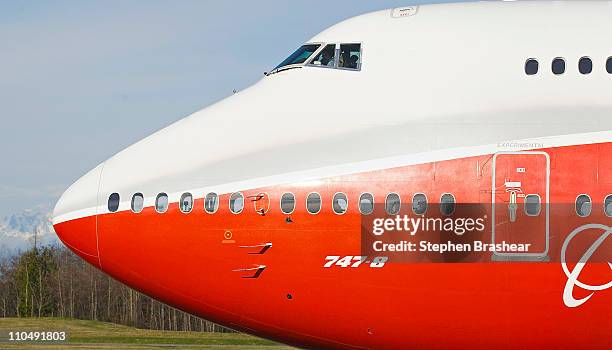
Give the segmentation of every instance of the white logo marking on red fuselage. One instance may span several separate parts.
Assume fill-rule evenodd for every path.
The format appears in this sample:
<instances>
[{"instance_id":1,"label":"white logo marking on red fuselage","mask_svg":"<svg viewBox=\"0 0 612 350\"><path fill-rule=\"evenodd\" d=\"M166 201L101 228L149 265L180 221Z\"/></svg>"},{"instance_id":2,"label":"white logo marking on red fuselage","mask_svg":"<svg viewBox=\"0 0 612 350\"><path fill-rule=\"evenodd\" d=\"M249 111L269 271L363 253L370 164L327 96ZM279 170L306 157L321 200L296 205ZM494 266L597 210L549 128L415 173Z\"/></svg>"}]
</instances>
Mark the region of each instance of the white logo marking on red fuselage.
<instances>
[{"instance_id":1,"label":"white logo marking on red fuselage","mask_svg":"<svg viewBox=\"0 0 612 350\"><path fill-rule=\"evenodd\" d=\"M562 267L568 279L565 286L563 294L563 300L566 306L571 307L577 307L583 304L593 296L594 292L604 290L612 287L612 280L605 285L594 286L580 282L578 278L585 264L597 249L612 232L612 227L599 224L588 224L579 227L570 233L563 244L561 252L561 261ZM592 244L582 256L572 271L569 271L566 261L566 253L567 247L573 238L578 234L589 229L599 229L603 230L603 234ZM574 299L573 294L574 285L586 290L592 291L592 293L581 299ZM612 271L612 264L608 262L608 263Z\"/></svg>"}]
</instances>

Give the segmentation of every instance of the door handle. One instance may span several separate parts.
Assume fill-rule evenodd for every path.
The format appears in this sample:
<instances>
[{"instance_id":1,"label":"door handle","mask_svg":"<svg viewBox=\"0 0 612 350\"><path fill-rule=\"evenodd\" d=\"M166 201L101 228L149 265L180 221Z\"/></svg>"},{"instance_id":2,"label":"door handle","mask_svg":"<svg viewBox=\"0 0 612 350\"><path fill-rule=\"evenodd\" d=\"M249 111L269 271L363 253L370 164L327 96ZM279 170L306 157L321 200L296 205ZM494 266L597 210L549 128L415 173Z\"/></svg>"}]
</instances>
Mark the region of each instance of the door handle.
<instances>
[{"instance_id":1,"label":"door handle","mask_svg":"<svg viewBox=\"0 0 612 350\"><path fill-rule=\"evenodd\" d=\"M517 202L517 194L515 191L511 191L510 194L510 202L508 206L510 222L516 222L518 205Z\"/></svg>"}]
</instances>

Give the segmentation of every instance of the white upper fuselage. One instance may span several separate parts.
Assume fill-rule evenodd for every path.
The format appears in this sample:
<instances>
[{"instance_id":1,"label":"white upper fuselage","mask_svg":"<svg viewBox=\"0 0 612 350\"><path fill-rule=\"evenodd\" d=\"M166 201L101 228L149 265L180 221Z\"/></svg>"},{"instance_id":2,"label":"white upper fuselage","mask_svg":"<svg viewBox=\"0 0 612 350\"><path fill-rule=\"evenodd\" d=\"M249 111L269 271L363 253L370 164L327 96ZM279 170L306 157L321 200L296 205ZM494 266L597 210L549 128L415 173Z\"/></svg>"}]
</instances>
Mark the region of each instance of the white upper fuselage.
<instances>
[{"instance_id":1,"label":"white upper fuselage","mask_svg":"<svg viewBox=\"0 0 612 350\"><path fill-rule=\"evenodd\" d=\"M255 186L267 182L290 183L319 178L323 174L341 173L357 166L390 166L379 160L402 156L402 161L415 162L423 155L494 144L504 141L532 139L573 134L591 134L592 142L609 138L612 127L612 75L606 72L606 61L612 54L612 46L607 38L612 32L612 1L526 1L522 2L486 2L419 6L414 15L394 19L389 9L353 18L334 26L311 39L312 43L362 43L361 71L337 70L306 66L266 76L253 86L159 131L113 156L70 188L56 207L54 223L85 215L105 212L108 195L114 192L122 194L121 210L129 209L129 197L136 192L144 193L146 206L152 205L157 193L166 192L174 203L184 191L197 192L199 197L208 190L224 193ZM565 74L554 76L549 65L556 56L564 58L567 66ZM585 55L593 60L593 73L586 75L578 73L578 60ZM528 58L536 58L540 65L538 75L525 75L524 66Z\"/></svg>"}]
</instances>

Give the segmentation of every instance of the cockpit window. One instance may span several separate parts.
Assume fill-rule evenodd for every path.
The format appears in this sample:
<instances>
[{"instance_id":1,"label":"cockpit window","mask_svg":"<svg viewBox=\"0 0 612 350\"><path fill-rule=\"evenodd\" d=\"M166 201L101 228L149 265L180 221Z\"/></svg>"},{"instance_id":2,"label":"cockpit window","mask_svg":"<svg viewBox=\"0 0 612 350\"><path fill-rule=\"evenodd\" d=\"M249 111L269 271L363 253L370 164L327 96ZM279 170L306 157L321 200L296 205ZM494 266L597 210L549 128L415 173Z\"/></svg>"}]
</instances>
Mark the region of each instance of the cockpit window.
<instances>
[{"instance_id":1,"label":"cockpit window","mask_svg":"<svg viewBox=\"0 0 612 350\"><path fill-rule=\"evenodd\" d=\"M361 44L341 44L340 48L339 67L349 69L359 70L361 67Z\"/></svg>"},{"instance_id":2,"label":"cockpit window","mask_svg":"<svg viewBox=\"0 0 612 350\"><path fill-rule=\"evenodd\" d=\"M310 63L310 65L319 66L330 67L335 67L336 63L335 64L336 48L336 44L329 44L317 55L314 57Z\"/></svg>"},{"instance_id":3,"label":"cockpit window","mask_svg":"<svg viewBox=\"0 0 612 350\"><path fill-rule=\"evenodd\" d=\"M276 67L272 70L275 71L283 67L291 65L300 64L304 63L321 45L317 44L306 44L308 45L303 45Z\"/></svg>"}]
</instances>

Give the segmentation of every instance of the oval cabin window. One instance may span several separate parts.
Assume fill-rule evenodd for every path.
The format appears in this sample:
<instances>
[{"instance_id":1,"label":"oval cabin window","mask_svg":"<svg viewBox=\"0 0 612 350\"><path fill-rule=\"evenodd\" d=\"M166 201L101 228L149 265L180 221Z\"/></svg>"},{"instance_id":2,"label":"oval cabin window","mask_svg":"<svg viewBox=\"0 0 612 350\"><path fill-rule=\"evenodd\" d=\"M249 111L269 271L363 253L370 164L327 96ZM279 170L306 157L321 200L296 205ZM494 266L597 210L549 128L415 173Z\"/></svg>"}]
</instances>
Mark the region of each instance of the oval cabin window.
<instances>
[{"instance_id":1,"label":"oval cabin window","mask_svg":"<svg viewBox=\"0 0 612 350\"><path fill-rule=\"evenodd\" d=\"M348 199L345 193L336 193L333 198L332 204L333 210L335 213L340 215L345 213L347 211L348 207Z\"/></svg>"},{"instance_id":2,"label":"oval cabin window","mask_svg":"<svg viewBox=\"0 0 612 350\"><path fill-rule=\"evenodd\" d=\"M204 203L204 208L206 212L211 214L215 213L218 209L219 205L219 201L217 193L211 192L206 195Z\"/></svg>"},{"instance_id":3,"label":"oval cabin window","mask_svg":"<svg viewBox=\"0 0 612 350\"><path fill-rule=\"evenodd\" d=\"M159 213L165 213L168 209L169 204L168 197L166 193L161 193L157 195L155 205L156 211Z\"/></svg>"},{"instance_id":4,"label":"oval cabin window","mask_svg":"<svg viewBox=\"0 0 612 350\"><path fill-rule=\"evenodd\" d=\"M441 195L440 204L440 211L442 215L448 216L452 215L455 210L455 199L453 195L449 193L448 193Z\"/></svg>"},{"instance_id":5,"label":"oval cabin window","mask_svg":"<svg viewBox=\"0 0 612 350\"><path fill-rule=\"evenodd\" d=\"M586 217L590 215L591 214L592 206L591 199L588 195L584 194L580 195L576 198L575 207L576 212L578 216L582 217Z\"/></svg>"},{"instance_id":6,"label":"oval cabin window","mask_svg":"<svg viewBox=\"0 0 612 350\"><path fill-rule=\"evenodd\" d=\"M280 204L282 213L287 214L292 214L295 209L295 196L291 193L284 193L281 198L281 202Z\"/></svg>"},{"instance_id":7,"label":"oval cabin window","mask_svg":"<svg viewBox=\"0 0 612 350\"><path fill-rule=\"evenodd\" d=\"M359 203L359 209L360 213L366 215L371 214L374 210L374 198L372 194L368 193L364 193L360 196Z\"/></svg>"},{"instance_id":8,"label":"oval cabin window","mask_svg":"<svg viewBox=\"0 0 612 350\"><path fill-rule=\"evenodd\" d=\"M390 215L395 215L399 213L401 208L401 201L400 196L396 193L391 193L387 195L385 202L385 211Z\"/></svg>"},{"instance_id":9,"label":"oval cabin window","mask_svg":"<svg viewBox=\"0 0 612 350\"><path fill-rule=\"evenodd\" d=\"M134 213L141 213L144 207L144 197L142 193L137 193L133 195L131 203L131 208Z\"/></svg>"},{"instance_id":10,"label":"oval cabin window","mask_svg":"<svg viewBox=\"0 0 612 350\"><path fill-rule=\"evenodd\" d=\"M321 196L317 193L310 193L307 197L307 211L311 214L316 214L320 212L321 208Z\"/></svg>"},{"instance_id":11,"label":"oval cabin window","mask_svg":"<svg viewBox=\"0 0 612 350\"><path fill-rule=\"evenodd\" d=\"M606 69L609 74L612 74L612 57L609 57L607 60L606 65Z\"/></svg>"},{"instance_id":12,"label":"oval cabin window","mask_svg":"<svg viewBox=\"0 0 612 350\"><path fill-rule=\"evenodd\" d=\"M108 203L108 210L111 212L115 212L118 210L120 201L120 197L118 193L113 193L109 196Z\"/></svg>"},{"instance_id":13,"label":"oval cabin window","mask_svg":"<svg viewBox=\"0 0 612 350\"><path fill-rule=\"evenodd\" d=\"M193 197L191 193L185 193L181 196L180 201L180 208L181 212L186 213L190 213L193 208Z\"/></svg>"},{"instance_id":14,"label":"oval cabin window","mask_svg":"<svg viewBox=\"0 0 612 350\"><path fill-rule=\"evenodd\" d=\"M242 193L238 192L234 193L230 196L229 204L230 210L233 214L238 214L242 212L244 208L244 197Z\"/></svg>"},{"instance_id":15,"label":"oval cabin window","mask_svg":"<svg viewBox=\"0 0 612 350\"><path fill-rule=\"evenodd\" d=\"M535 59L528 59L525 64L525 73L528 75L534 75L538 73L539 68L539 64L537 60Z\"/></svg>"},{"instance_id":16,"label":"oval cabin window","mask_svg":"<svg viewBox=\"0 0 612 350\"><path fill-rule=\"evenodd\" d=\"M566 65L565 60L562 58L555 58L552 63L552 72L556 75L560 75L565 73Z\"/></svg>"},{"instance_id":17,"label":"oval cabin window","mask_svg":"<svg viewBox=\"0 0 612 350\"><path fill-rule=\"evenodd\" d=\"M588 57L582 57L579 61L579 72L586 75L591 73L593 68L592 60Z\"/></svg>"},{"instance_id":18,"label":"oval cabin window","mask_svg":"<svg viewBox=\"0 0 612 350\"><path fill-rule=\"evenodd\" d=\"M609 195L605 198L604 203L604 207L605 215L609 217L612 217L612 195Z\"/></svg>"},{"instance_id":19,"label":"oval cabin window","mask_svg":"<svg viewBox=\"0 0 612 350\"><path fill-rule=\"evenodd\" d=\"M530 194L525 197L524 204L524 210L526 215L531 216L537 216L540 214L541 208L541 200L539 195L534 194Z\"/></svg>"},{"instance_id":20,"label":"oval cabin window","mask_svg":"<svg viewBox=\"0 0 612 350\"><path fill-rule=\"evenodd\" d=\"M426 195L422 193L418 193L413 196L412 203L412 209L414 213L414 214L421 215L425 214L427 210L428 204Z\"/></svg>"}]
</instances>

